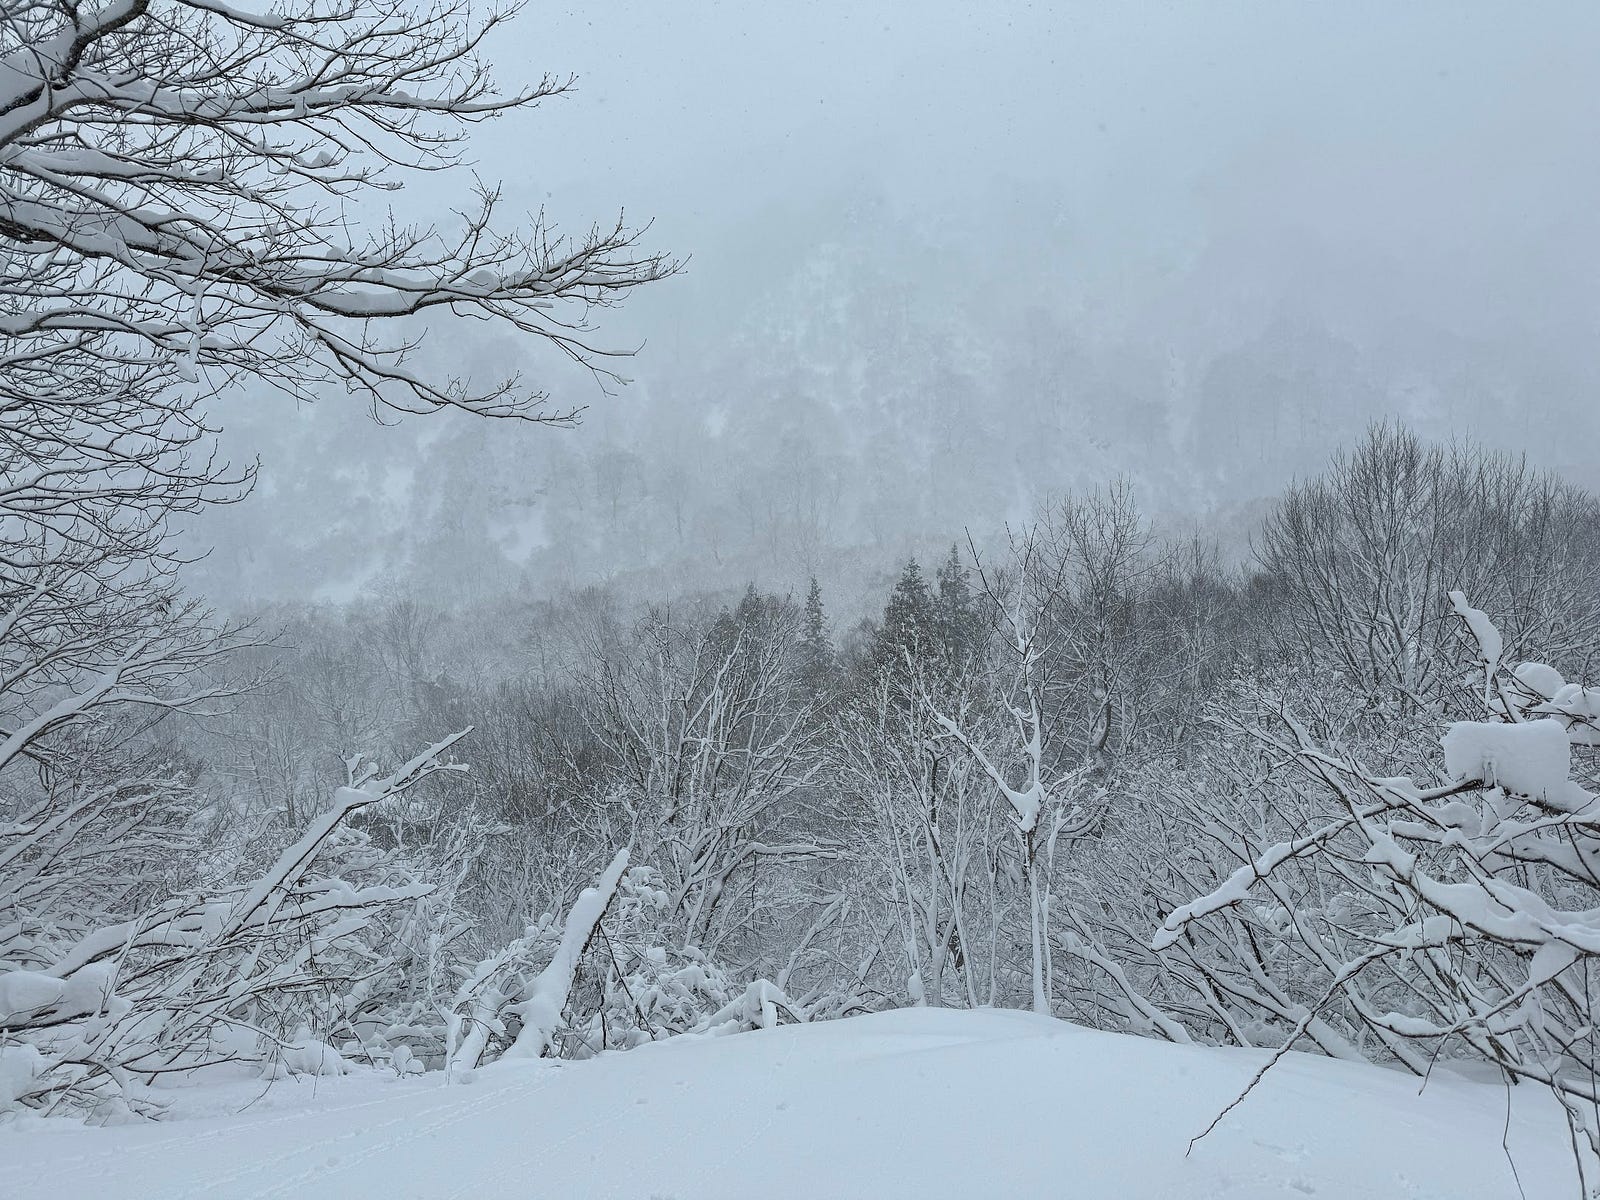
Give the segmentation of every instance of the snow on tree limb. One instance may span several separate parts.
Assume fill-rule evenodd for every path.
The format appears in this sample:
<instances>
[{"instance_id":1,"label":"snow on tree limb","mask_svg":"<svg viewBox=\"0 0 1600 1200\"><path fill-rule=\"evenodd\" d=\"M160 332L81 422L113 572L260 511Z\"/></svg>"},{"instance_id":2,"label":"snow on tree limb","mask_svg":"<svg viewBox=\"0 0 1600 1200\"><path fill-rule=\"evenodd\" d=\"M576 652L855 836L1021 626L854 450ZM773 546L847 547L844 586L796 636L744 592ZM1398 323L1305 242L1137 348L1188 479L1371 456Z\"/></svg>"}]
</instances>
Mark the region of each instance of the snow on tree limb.
<instances>
[{"instance_id":1,"label":"snow on tree limb","mask_svg":"<svg viewBox=\"0 0 1600 1200\"><path fill-rule=\"evenodd\" d=\"M547 1051L568 1000L581 956L615 895L618 884L629 860L629 850L619 849L593 886L584 890L568 911L554 956L531 982L524 997L513 1009L523 1022L521 1031L506 1052L507 1057L542 1057Z\"/></svg>"},{"instance_id":2,"label":"snow on tree limb","mask_svg":"<svg viewBox=\"0 0 1600 1200\"><path fill-rule=\"evenodd\" d=\"M111 851L130 853L173 785L158 781L121 781L73 806L47 806L40 818L0 830L0 911L35 911L45 936L22 939L27 965L13 965L15 932L0 926L0 944L8 959L0 969L0 1018L9 1034L33 1049L28 1081L5 1102L37 1107L62 1103L133 1102L130 1089L140 1077L228 1059L238 1052L215 1043L220 1031L244 1031L280 1049L290 1070L316 1042L299 1015L276 1033L264 1021L283 997L349 986L366 971L389 969L393 962L358 945L379 914L431 895L436 883L386 869L373 881L338 869L365 869L341 856L368 844L360 833L335 834L351 814L404 791L432 774L463 769L443 757L467 730L433 745L384 779L356 778L257 879L204 894L172 894L126 922L90 923L75 938L50 928L50 889L92 887ZM118 886L111 874L100 879L105 887ZM128 820L109 819L125 807ZM146 790L128 795L136 782Z\"/></svg>"},{"instance_id":3,"label":"snow on tree limb","mask_svg":"<svg viewBox=\"0 0 1600 1200\"><path fill-rule=\"evenodd\" d=\"M381 330L398 318L433 311L490 318L526 333L603 376L608 352L590 342L588 314L674 269L663 257L637 250L638 233L618 222L567 238L539 218L530 229L498 229L499 191L483 186L455 230L380 224L364 238L340 210L358 192L394 187L403 172L456 163L463 130L473 122L556 95L568 85L549 76L521 93L499 94L479 56L480 44L513 10L476 15L462 2L418 10L361 0L252 13L214 0L118 0L95 9L43 2L18 17L29 44L0 58L0 235L18 252L23 274L0 278L0 334L45 348L79 335L115 340L123 355L224 381L243 372L304 396L324 382L340 381L378 405L427 409L450 406L496 415L555 420L541 394L510 379L476 385L420 375L407 366L410 338Z\"/></svg>"},{"instance_id":4,"label":"snow on tree limb","mask_svg":"<svg viewBox=\"0 0 1600 1200\"><path fill-rule=\"evenodd\" d=\"M1548 713L1549 699L1523 681L1563 684L1551 669L1525 663L1507 680L1500 635L1490 618L1453 592L1455 611L1487 662L1483 703L1491 719L1453 722L1440 740L1449 783L1426 789L1408 779L1376 777L1345 755L1318 747L1305 729L1287 718L1290 740L1259 729L1250 735L1325 786L1341 811L1307 834L1258 851L1209 893L1169 912L1153 942L1155 949L1206 969L1186 948L1189 938L1250 918L1277 899L1290 869L1309 873L1323 893L1343 888L1340 910L1325 929L1289 913L1298 953L1316 957L1328 982L1314 1003L1279 1008L1293 1023L1279 1053L1309 1034L1331 1009L1408 1068L1423 1073L1446 1044L1457 1043L1508 1074L1550 1086L1592 1146L1600 1146L1600 1129L1591 1118L1600 1087L1592 1068L1596 1033L1587 974L1600 960L1600 912L1592 901L1600 882L1600 804L1570 776L1572 749L1587 727ZM1256 985L1272 989L1272 970L1256 961Z\"/></svg>"},{"instance_id":5,"label":"snow on tree limb","mask_svg":"<svg viewBox=\"0 0 1600 1200\"><path fill-rule=\"evenodd\" d=\"M629 861L629 850L618 849L593 886L584 889L568 911L550 957L537 974L530 974L529 958L544 945L532 936L517 939L467 972L449 1007L445 1069L455 1074L468 1073L481 1064L491 1037L506 1034L505 1016L519 1017L523 1028L503 1053L513 1057L541 1057L546 1053L566 1005L581 956L610 904Z\"/></svg>"}]
</instances>

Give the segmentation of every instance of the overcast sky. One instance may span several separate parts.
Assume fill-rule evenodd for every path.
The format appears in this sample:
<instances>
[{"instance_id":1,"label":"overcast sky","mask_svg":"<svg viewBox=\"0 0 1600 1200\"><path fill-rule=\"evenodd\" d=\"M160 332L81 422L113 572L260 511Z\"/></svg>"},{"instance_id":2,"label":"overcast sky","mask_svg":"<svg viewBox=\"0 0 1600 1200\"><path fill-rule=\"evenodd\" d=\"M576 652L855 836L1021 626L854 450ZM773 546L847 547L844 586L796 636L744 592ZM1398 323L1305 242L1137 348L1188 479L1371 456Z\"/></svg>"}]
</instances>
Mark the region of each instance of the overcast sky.
<instances>
[{"instance_id":1,"label":"overcast sky","mask_svg":"<svg viewBox=\"0 0 1600 1200\"><path fill-rule=\"evenodd\" d=\"M1069 334L1080 364L1163 409L1164 433L1106 435L1108 469L1138 472L1141 456L1179 458L1238 500L1241 480L1267 494L1307 462L1307 444L1281 446L1270 398L1217 408L1240 353L1250 380L1307 378L1321 421L1294 427L1317 454L1390 410L1436 434L1463 429L1598 484L1591 382L1600 370L1600 3L1565 3L948 3L617 2L530 5L489 51L507 88L546 71L579 76L572 94L476 130L473 146L480 174L504 181L510 202L578 230L589 220L654 220L647 244L689 259L683 275L639 294L602 324L602 342L646 347L626 368L636 385L614 401L560 371L535 347L452 337L429 352L455 367L463 353L497 369L513 359L568 400L593 405L579 450L614 443L646 458L663 452L638 415L670 393L679 427L692 432L761 394L764 369L795 350L791 334L818 305L817 262L846 290L871 276L876 305L897 294L934 344L987 319L972 376L1012 368L1011 391L1030 388L1019 313L1045 312L1049 329ZM352 416L263 411L226 411L236 447L264 454L264 495L201 531L219 541L285 521L285 494L341 505L361 483L314 466L303 440L359 440L374 459L405 461L436 433L413 423L375 437ZM445 173L408 188L399 201L409 212L441 211L471 180ZM1247 445L1195 432L1207 421L1272 427ZM1358 365L1364 398L1330 373L1328 345ZM1157 382L1117 364L1168 361ZM814 365L834 352L826 339L803 349ZM970 423L993 417L974 388ZM1029 478L1029 495L1074 481Z\"/></svg>"},{"instance_id":2,"label":"overcast sky","mask_svg":"<svg viewBox=\"0 0 1600 1200\"><path fill-rule=\"evenodd\" d=\"M694 254L693 276L758 284L760 263L730 257L768 212L830 199L840 187L870 181L908 215L941 220L980 243L1007 221L1006 192L1018 186L1057 193L1059 225L1031 231L1048 265L1098 282L1128 255L1177 263L1215 238L1295 228L1392 254L1405 288L1446 282L1431 297L1467 322L1476 304L1537 297L1556 242L1593 255L1600 120L1600 6L1586 3L1103 3L1073 4L623 3L533 6L506 39L505 77L527 64L580 76L573 96L484 131L481 159L534 203L548 196L555 212L603 212L616 203L655 217L661 244ZM773 248L828 231L759 227ZM931 262L911 285L956 290ZM1509 268L1522 253L1542 254L1511 279Z\"/></svg>"}]
</instances>

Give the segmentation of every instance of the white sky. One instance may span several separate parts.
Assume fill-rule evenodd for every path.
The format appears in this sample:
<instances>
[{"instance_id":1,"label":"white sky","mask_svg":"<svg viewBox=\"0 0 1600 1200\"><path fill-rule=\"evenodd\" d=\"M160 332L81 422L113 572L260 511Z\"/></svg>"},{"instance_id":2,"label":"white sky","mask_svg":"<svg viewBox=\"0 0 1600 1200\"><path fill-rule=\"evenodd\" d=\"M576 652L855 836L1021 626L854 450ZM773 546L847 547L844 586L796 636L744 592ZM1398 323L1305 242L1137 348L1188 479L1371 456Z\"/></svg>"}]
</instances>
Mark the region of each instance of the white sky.
<instances>
[{"instance_id":1,"label":"white sky","mask_svg":"<svg viewBox=\"0 0 1600 1200\"><path fill-rule=\"evenodd\" d=\"M573 94L476 131L477 168L522 209L543 206L570 229L617 214L655 221L648 244L690 258L683 276L640 293L603 323L608 345L649 344L626 368L644 394L663 391L742 333L752 359L779 355L748 328L752 311L786 314L774 297L832 241L926 315L1049 309L1091 353L1169 356L1186 387L1237 346L1254 345L1284 310L1371 357L1379 376L1399 361L1429 405L1460 406L1445 423L1509 445L1592 483L1600 482L1600 406L1587 400L1600 355L1600 2L1295 2L895 3L616 0L607 4L531 4L488 50L506 87L548 71L580 77ZM610 405L585 382L561 397L595 405L590 426L575 436L629 442L630 401ZM273 449L277 431L250 420L273 489L292 491L325 486ZM469 183L449 174L423 179L400 197L405 210L440 213ZM1501 409L1487 428L1450 374L1454 345ZM705 412L683 412L686 429L738 396L705 396ZM1160 398L1182 426L1186 396ZM462 344L450 341L441 352L457 368ZM403 458L412 442L398 433L389 450ZM1377 379L1388 390L1412 388L1410 379ZM1586 425L1568 429L1572 413L1594 410ZM1505 395L1519 412L1505 428ZM1560 395L1548 418L1539 398Z\"/></svg>"}]
</instances>

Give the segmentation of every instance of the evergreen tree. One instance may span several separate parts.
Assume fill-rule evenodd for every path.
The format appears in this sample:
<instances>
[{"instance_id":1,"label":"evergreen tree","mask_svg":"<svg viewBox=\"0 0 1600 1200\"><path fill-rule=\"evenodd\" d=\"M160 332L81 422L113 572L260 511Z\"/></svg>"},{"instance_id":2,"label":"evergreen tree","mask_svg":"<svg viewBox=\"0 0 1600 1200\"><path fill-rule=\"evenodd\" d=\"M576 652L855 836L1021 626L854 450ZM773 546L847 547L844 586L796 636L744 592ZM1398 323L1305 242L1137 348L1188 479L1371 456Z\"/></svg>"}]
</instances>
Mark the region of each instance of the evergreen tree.
<instances>
[{"instance_id":1,"label":"evergreen tree","mask_svg":"<svg viewBox=\"0 0 1600 1200\"><path fill-rule=\"evenodd\" d=\"M742 638L747 645L751 639L763 635L774 620L779 602L774 597L763 597L753 582L748 584L741 598L733 609L723 608L714 621L711 630L711 643L720 654L731 653Z\"/></svg>"},{"instance_id":2,"label":"evergreen tree","mask_svg":"<svg viewBox=\"0 0 1600 1200\"><path fill-rule=\"evenodd\" d=\"M914 661L928 654L938 643L938 614L919 565L914 557L909 559L887 602L874 653L874 666L881 670L902 668L908 656Z\"/></svg>"},{"instance_id":3,"label":"evergreen tree","mask_svg":"<svg viewBox=\"0 0 1600 1200\"><path fill-rule=\"evenodd\" d=\"M707 642L713 653L720 657L732 653L738 644L741 630L740 623L729 609L724 606L713 621L707 635Z\"/></svg>"},{"instance_id":4,"label":"evergreen tree","mask_svg":"<svg viewBox=\"0 0 1600 1200\"><path fill-rule=\"evenodd\" d=\"M947 654L958 661L966 658L978 643L978 613L972 594L968 572L960 557L957 546L952 544L948 557L936 572L937 593L936 608L940 643Z\"/></svg>"},{"instance_id":5,"label":"evergreen tree","mask_svg":"<svg viewBox=\"0 0 1600 1200\"><path fill-rule=\"evenodd\" d=\"M799 650L801 675L806 690L814 696L824 693L833 684L836 673L836 656L828 631L819 583L813 575L810 581L804 614Z\"/></svg>"},{"instance_id":6,"label":"evergreen tree","mask_svg":"<svg viewBox=\"0 0 1600 1200\"><path fill-rule=\"evenodd\" d=\"M753 582L748 584L744 595L734 611L734 620L741 629L751 631L760 627L771 613L771 606L760 594Z\"/></svg>"},{"instance_id":7,"label":"evergreen tree","mask_svg":"<svg viewBox=\"0 0 1600 1200\"><path fill-rule=\"evenodd\" d=\"M763 596L752 581L732 611L724 607L713 623L709 634L710 644L716 654L725 656L739 650L746 656L756 652L755 647L767 644L768 640L777 635L782 626L785 607L788 602L775 596Z\"/></svg>"}]
</instances>

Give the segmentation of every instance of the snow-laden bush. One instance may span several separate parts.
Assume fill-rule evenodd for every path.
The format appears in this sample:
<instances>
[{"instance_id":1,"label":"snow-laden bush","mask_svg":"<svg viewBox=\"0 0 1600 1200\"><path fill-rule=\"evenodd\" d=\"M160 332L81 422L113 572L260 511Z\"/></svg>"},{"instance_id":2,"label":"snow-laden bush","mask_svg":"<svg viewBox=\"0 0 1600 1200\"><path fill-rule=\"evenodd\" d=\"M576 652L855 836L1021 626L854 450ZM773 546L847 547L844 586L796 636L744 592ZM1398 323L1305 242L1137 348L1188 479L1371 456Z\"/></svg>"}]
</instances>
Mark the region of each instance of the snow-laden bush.
<instances>
[{"instance_id":1,"label":"snow-laden bush","mask_svg":"<svg viewBox=\"0 0 1600 1200\"><path fill-rule=\"evenodd\" d=\"M502 1056L541 1057L550 1052L582 958L615 893L630 856L621 849L601 873L595 885L581 892L558 931L549 913L520 937L468 970L448 1010L446 1066L452 1073L471 1071L483 1063Z\"/></svg>"},{"instance_id":2,"label":"snow-laden bush","mask_svg":"<svg viewBox=\"0 0 1600 1200\"><path fill-rule=\"evenodd\" d=\"M17 1107L86 1112L103 1119L155 1109L147 1087L161 1076L242 1058L265 1058L295 1071L314 1058L319 1072L339 1057L313 1029L328 1009L328 997L398 969L392 939L368 939L378 915L429 895L434 885L409 875L345 878L330 870L343 864L372 873L367 841L340 834L348 819L439 771L459 769L441 758L460 733L427 750L384 779L366 771L338 790L330 807L258 874L218 887L182 890L119 915L114 895L90 921L50 921L51 907L43 902L56 854L81 869L101 858L117 862L119 846L104 839L120 825L72 817L73 803L59 803L0 830L0 852L15 869L7 874L8 905L16 916L0 939L0 1078L0 1112ZM115 791L99 794L95 804L114 810L120 798Z\"/></svg>"},{"instance_id":3,"label":"snow-laden bush","mask_svg":"<svg viewBox=\"0 0 1600 1200\"><path fill-rule=\"evenodd\" d=\"M470 877L481 861L487 840L501 831L470 806L433 826L429 836L416 844L379 845L389 840L379 812L370 809L372 823L363 828L343 827L334 834L322 856L322 869L350 882L418 892L413 899L380 908L360 933L341 940L338 950L343 962L329 976L342 982L310 998L311 1006L299 1011L350 1059L369 1064L389 1064L402 1075L443 1066L448 1035L447 1007L458 983L458 967L480 935L480 919L465 895Z\"/></svg>"},{"instance_id":4,"label":"snow-laden bush","mask_svg":"<svg viewBox=\"0 0 1600 1200\"><path fill-rule=\"evenodd\" d=\"M569 1050L575 1057L609 1048L629 1048L660 1038L687 1033L727 1033L808 1019L804 1007L775 982L758 979L739 985L725 968L695 946L674 945L669 935L671 899L654 868L638 865L622 876L612 908L597 930L598 943L574 999L575 1014L566 1031Z\"/></svg>"},{"instance_id":5,"label":"snow-laden bush","mask_svg":"<svg viewBox=\"0 0 1600 1200\"><path fill-rule=\"evenodd\" d=\"M697 947L668 945L672 904L652 867L627 867L628 853L621 850L559 923L547 913L521 937L463 973L463 981L450 1007L447 1062L451 1072L465 1072L499 1057L589 1057L607 1049L626 1049L676 1034L722 1034L807 1019L805 1009L774 982L758 979L741 986Z\"/></svg>"},{"instance_id":6,"label":"snow-laden bush","mask_svg":"<svg viewBox=\"0 0 1600 1200\"><path fill-rule=\"evenodd\" d=\"M1492 1063L1512 1079L1545 1083L1559 1096L1575 1129L1600 1147L1600 1041L1595 1022L1600 966L1600 796L1570 775L1589 768L1572 750L1595 745L1600 694L1567 682L1547 664L1504 664L1501 638L1487 617L1453 592L1454 610L1482 658L1476 685L1485 711L1450 725L1442 738L1444 769L1437 783L1376 774L1347 753L1324 747L1285 709L1275 727L1252 731L1264 770L1311 784L1332 802L1326 816L1273 843L1257 843L1241 865L1204 895L1167 914L1154 945L1195 971L1223 1020L1276 1027L1285 1050L1305 1037L1332 1053L1394 1061L1423 1075L1440 1057L1468 1057Z\"/></svg>"}]
</instances>

